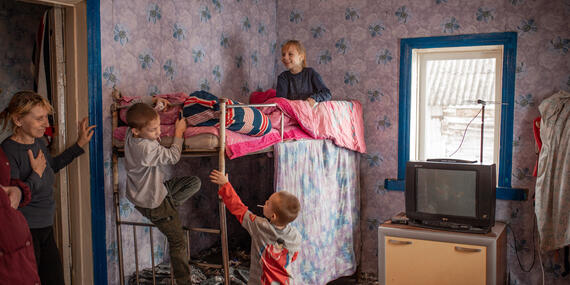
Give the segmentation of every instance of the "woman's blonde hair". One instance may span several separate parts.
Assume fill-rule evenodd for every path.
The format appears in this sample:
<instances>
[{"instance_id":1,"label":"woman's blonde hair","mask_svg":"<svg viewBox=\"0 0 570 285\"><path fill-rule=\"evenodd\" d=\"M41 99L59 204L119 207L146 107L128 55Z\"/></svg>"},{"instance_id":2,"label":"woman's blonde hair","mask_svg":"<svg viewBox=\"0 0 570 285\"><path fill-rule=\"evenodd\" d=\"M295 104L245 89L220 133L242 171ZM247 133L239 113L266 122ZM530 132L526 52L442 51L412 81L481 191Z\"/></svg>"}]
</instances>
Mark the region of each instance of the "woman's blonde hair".
<instances>
[{"instance_id":1,"label":"woman's blonde hair","mask_svg":"<svg viewBox=\"0 0 570 285\"><path fill-rule=\"evenodd\" d=\"M14 94L10 101L8 105L0 114L0 122L2 122L2 129L6 129L9 122L12 122L12 132L18 127L13 123L14 118L24 116L29 113L31 109L37 106L43 107L47 110L49 114L53 113L53 108L47 99L33 91L21 91Z\"/></svg>"},{"instance_id":2,"label":"woman's blonde hair","mask_svg":"<svg viewBox=\"0 0 570 285\"><path fill-rule=\"evenodd\" d=\"M303 56L302 66L303 68L307 67L306 64L306 51L300 41L296 40L288 40L282 47L282 53L284 53L286 49L287 49L291 46L295 47L297 50L299 54Z\"/></svg>"}]
</instances>

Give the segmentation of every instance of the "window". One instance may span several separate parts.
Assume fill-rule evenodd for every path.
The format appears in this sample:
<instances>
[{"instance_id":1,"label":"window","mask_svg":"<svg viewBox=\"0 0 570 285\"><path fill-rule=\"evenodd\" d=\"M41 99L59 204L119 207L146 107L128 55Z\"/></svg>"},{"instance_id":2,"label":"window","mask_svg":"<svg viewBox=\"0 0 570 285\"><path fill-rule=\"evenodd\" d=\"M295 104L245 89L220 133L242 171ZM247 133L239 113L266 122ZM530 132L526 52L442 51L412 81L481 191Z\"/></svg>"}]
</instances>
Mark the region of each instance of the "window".
<instances>
[{"instance_id":1,"label":"window","mask_svg":"<svg viewBox=\"0 0 570 285\"><path fill-rule=\"evenodd\" d=\"M502 65L503 46L491 46L415 49L412 53L412 78L410 124L410 160L424 160L430 158L454 158L498 164L499 144ZM480 144L482 124L484 133L483 138L484 143ZM484 124L480 123L484 116Z\"/></svg>"},{"instance_id":2,"label":"window","mask_svg":"<svg viewBox=\"0 0 570 285\"><path fill-rule=\"evenodd\" d=\"M433 141L439 142L455 135L449 134L449 124L443 127L442 122L448 123L458 118L464 119L473 114L473 110L482 107L472 103L485 93L484 101L499 102L499 104L485 104L485 115L494 119L485 119L484 139L487 148L483 150L483 162L496 162L498 169L497 199L526 200L526 191L511 188L512 152L514 104L514 90L516 59L517 36L515 32L485 34L402 39L400 43L399 117L398 152L398 179L386 179L385 186L387 190L404 190L405 168L406 162L411 159L423 159L438 156L447 157L454 142L450 141L447 148L433 148ZM477 92L473 94L461 91L459 96L453 92L436 92L438 86L438 77L431 71L438 67L458 70L458 65L468 66L469 64L487 68L496 80L488 88L494 92ZM455 158L464 158L472 160L474 154L479 154L479 149L463 145L464 152ZM464 72L461 79L473 82L473 75ZM468 89L469 83L452 82ZM472 122L480 127L481 113L478 122ZM472 145L474 139L469 139ZM462 112L461 116L454 115Z\"/></svg>"}]
</instances>

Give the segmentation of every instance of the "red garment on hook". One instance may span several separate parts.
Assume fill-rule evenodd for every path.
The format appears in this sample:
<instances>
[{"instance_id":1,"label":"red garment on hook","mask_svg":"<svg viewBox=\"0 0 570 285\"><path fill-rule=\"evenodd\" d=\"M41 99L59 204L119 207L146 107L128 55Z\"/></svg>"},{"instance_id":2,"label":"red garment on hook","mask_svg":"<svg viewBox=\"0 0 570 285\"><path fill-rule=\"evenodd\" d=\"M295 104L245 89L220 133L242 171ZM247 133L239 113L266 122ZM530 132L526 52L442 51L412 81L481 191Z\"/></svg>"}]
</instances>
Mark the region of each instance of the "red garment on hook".
<instances>
[{"instance_id":1,"label":"red garment on hook","mask_svg":"<svg viewBox=\"0 0 570 285\"><path fill-rule=\"evenodd\" d=\"M540 136L540 127L541 117L538 117L533 120L533 131L536 144L537 148L536 152L537 156L537 159L535 163L534 171L533 172L533 176L535 177L537 176L538 166L538 156L541 150L542 144L542 142Z\"/></svg>"}]
</instances>

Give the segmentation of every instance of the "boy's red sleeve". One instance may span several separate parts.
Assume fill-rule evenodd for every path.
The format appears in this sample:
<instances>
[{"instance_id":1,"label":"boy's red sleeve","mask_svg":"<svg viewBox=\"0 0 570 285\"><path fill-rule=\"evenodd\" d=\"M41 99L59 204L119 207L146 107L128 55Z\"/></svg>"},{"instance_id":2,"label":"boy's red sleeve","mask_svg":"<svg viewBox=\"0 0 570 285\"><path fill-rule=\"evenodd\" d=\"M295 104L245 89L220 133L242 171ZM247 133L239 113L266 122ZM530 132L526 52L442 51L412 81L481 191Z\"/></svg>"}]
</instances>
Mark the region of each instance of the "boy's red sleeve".
<instances>
[{"instance_id":1,"label":"boy's red sleeve","mask_svg":"<svg viewBox=\"0 0 570 285\"><path fill-rule=\"evenodd\" d=\"M21 200L19 206L19 208L23 207L28 204L31 200L31 192L27 184L17 179L11 179L10 184L19 188L22 194L21 196Z\"/></svg>"},{"instance_id":2,"label":"boy's red sleeve","mask_svg":"<svg viewBox=\"0 0 570 285\"><path fill-rule=\"evenodd\" d=\"M291 262L295 261L297 259L298 255L298 251L296 251L295 253L294 251L293 258L292 256Z\"/></svg>"},{"instance_id":3,"label":"boy's red sleeve","mask_svg":"<svg viewBox=\"0 0 570 285\"><path fill-rule=\"evenodd\" d=\"M242 202L241 200L230 183L228 182L221 187L218 192L218 195L221 196L224 203L230 212L239 220L240 224L243 222L243 219L248 209Z\"/></svg>"}]
</instances>

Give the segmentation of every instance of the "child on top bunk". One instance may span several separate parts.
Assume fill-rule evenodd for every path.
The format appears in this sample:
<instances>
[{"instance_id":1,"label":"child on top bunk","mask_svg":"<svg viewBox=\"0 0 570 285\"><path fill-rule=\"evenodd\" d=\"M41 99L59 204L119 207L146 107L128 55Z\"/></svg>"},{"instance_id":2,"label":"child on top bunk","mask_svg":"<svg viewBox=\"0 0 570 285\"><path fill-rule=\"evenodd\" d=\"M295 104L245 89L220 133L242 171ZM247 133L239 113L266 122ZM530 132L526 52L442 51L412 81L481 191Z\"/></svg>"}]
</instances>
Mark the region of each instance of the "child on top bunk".
<instances>
[{"instance_id":1,"label":"child on top bunk","mask_svg":"<svg viewBox=\"0 0 570 285\"><path fill-rule=\"evenodd\" d=\"M227 176L217 170L213 170L209 177L212 182L222 186L218 192L230 212L235 215L241 224L252 236L250 273L248 281L248 285L257 284L289 284L293 278L287 268L290 263L296 260L301 244L301 236L297 229L289 224L295 220L300 210L300 204L297 197L285 191L273 193L263 207L263 214L266 218L256 216L243 204L230 183Z\"/></svg>"},{"instance_id":2,"label":"child on top bunk","mask_svg":"<svg viewBox=\"0 0 570 285\"><path fill-rule=\"evenodd\" d=\"M289 40L282 46L282 62L288 70L283 72L278 76L276 96L294 100L306 100L312 108L318 102L327 101L331 99L331 93L324 83L320 75L313 69L306 66L306 53L304 48L300 42L296 40Z\"/></svg>"},{"instance_id":3,"label":"child on top bunk","mask_svg":"<svg viewBox=\"0 0 570 285\"><path fill-rule=\"evenodd\" d=\"M136 103L127 110L127 123L129 127L125 142L125 167L127 174L127 197L136 207L139 212L157 226L160 231L167 237L171 262L175 279L177 284L191 284L187 252L187 244L184 232L176 209L200 189L201 183L198 177L192 176L175 178L165 181L163 167L168 165L177 163L180 159L183 140L183 134L186 129L186 120L178 119L175 124L175 133L172 145L168 149L158 142L161 133L159 113L149 105L144 103Z\"/></svg>"}]
</instances>

